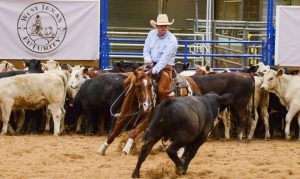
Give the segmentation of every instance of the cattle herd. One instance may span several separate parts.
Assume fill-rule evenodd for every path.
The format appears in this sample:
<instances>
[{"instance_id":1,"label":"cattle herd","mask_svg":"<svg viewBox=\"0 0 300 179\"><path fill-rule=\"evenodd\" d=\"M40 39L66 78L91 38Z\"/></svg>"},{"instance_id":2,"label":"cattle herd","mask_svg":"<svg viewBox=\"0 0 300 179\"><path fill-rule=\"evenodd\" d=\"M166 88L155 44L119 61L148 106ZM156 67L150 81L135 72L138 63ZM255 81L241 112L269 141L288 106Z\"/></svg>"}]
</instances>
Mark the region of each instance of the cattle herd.
<instances>
[{"instance_id":1,"label":"cattle herd","mask_svg":"<svg viewBox=\"0 0 300 179\"><path fill-rule=\"evenodd\" d=\"M200 67L196 70L188 71L186 64L175 64L177 75L173 80L178 83L179 78L186 79L186 86L178 90L176 86L170 92L177 92L177 96L163 101L157 104L155 83L149 74L136 64L120 62L115 65L113 69L104 71L80 66L61 65L52 59L43 63L39 60L32 60L24 61L24 69L16 69L10 62L2 61L0 65L0 87L1 95L0 99L1 117L0 124L1 134L22 135L30 133L42 133L49 130L55 135L74 133L82 133L86 135L108 135L108 140L102 144L97 152L103 155L108 147L118 135L125 131L134 131L124 149L123 153L128 154L136 136L142 131L143 137L143 143L136 167L131 177L140 177L140 167L154 145L160 140L167 140L171 141L166 151L171 160L175 163L177 173L181 175L186 173L189 164L195 155L198 149L208 137L229 139L236 138L241 141L249 141L255 138L263 138L267 139L282 138L289 140L300 139L299 129L300 119L300 76L282 68L277 69L267 66L261 63L241 71L214 71L208 67ZM135 82L126 80L130 75L138 75ZM188 96L179 96L183 88L187 91ZM137 80L141 80L141 85L137 84ZM140 129L137 124L143 124Z\"/></svg>"}]
</instances>

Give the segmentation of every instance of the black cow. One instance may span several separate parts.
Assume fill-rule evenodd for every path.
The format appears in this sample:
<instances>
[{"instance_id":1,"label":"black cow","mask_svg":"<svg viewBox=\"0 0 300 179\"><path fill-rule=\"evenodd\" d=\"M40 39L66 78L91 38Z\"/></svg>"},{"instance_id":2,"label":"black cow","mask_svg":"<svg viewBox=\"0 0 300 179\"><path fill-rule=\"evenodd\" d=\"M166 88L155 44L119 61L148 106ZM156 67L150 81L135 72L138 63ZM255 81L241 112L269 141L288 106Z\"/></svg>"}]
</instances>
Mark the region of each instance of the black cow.
<instances>
[{"instance_id":1,"label":"black cow","mask_svg":"<svg viewBox=\"0 0 300 179\"><path fill-rule=\"evenodd\" d=\"M188 70L188 69L190 65L190 63L186 63L186 64L180 62L176 62L178 63L175 63L174 68L175 69L177 73L181 73L180 72Z\"/></svg>"},{"instance_id":2,"label":"black cow","mask_svg":"<svg viewBox=\"0 0 300 179\"><path fill-rule=\"evenodd\" d=\"M107 127L111 127L110 108L114 102L113 110L114 114L120 107L123 101L125 94L121 95L124 90L123 82L127 77L121 74L113 74L107 73L85 81L82 85L74 100L74 113L75 118L74 120L66 119L66 125L74 125L81 114L83 114L86 118L86 128L85 133L88 134L96 133L98 130L99 123L105 122ZM116 100L120 95L120 97L116 102ZM68 115L68 110L65 114Z\"/></svg>"},{"instance_id":3,"label":"black cow","mask_svg":"<svg viewBox=\"0 0 300 179\"><path fill-rule=\"evenodd\" d=\"M168 99L159 104L155 110L150 124L143 137L143 143L136 167L132 175L134 178L140 176L140 168L155 143L162 138L171 140L172 142L167 150L167 154L175 164L177 173L181 175L186 173L189 164L197 152L198 148L203 144L214 126L214 121L218 115L220 105L229 104L233 102L233 95L229 93L220 96L215 93L209 93L201 96L195 96L179 97L175 99ZM185 147L185 151L181 160L177 155L177 152L181 147Z\"/></svg>"},{"instance_id":4,"label":"black cow","mask_svg":"<svg viewBox=\"0 0 300 179\"><path fill-rule=\"evenodd\" d=\"M253 77L248 74L241 73L237 72L233 72L229 73L222 73L206 75L196 75L190 76L195 82L198 86L202 94L205 94L209 92L213 91L220 95L227 93L232 93L234 97L234 103L230 106L230 110L232 113L233 121L237 124L238 130L238 136L239 140L242 140L244 131L246 129L250 129L251 119L254 115L254 110L252 105L252 117L249 108L248 110L248 105L250 98L254 91L254 86L255 86Z\"/></svg>"},{"instance_id":5,"label":"black cow","mask_svg":"<svg viewBox=\"0 0 300 179\"><path fill-rule=\"evenodd\" d=\"M115 73L120 72L132 72L134 67L137 65L140 66L144 64L140 63L139 63L127 61L122 60L124 61L119 61L114 63L113 65L113 69L110 71Z\"/></svg>"}]
</instances>

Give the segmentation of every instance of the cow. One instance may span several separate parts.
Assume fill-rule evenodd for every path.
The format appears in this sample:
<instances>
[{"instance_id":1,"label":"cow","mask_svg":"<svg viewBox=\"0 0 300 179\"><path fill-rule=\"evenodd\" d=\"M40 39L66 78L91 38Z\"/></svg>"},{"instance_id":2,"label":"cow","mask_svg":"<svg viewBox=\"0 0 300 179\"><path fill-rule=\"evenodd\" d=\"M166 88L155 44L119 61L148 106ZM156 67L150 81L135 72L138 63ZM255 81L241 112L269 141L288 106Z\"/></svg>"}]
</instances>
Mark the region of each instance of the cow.
<instances>
[{"instance_id":1,"label":"cow","mask_svg":"<svg viewBox=\"0 0 300 179\"><path fill-rule=\"evenodd\" d=\"M29 73L43 73L42 68L40 60L33 59L31 60L26 60L22 62L24 62L24 66L26 70L16 70L4 72L0 72L0 78L13 77L11 76L21 75ZM32 111L28 110L26 110L26 114L24 114L24 111L21 111L20 113L22 117L19 118L19 120L17 120L17 132L21 133L25 133L25 130L27 130L28 124L28 122L32 116ZM14 133L15 132L14 130L10 130L10 133ZM24 119L24 115L25 117L25 122ZM12 129L10 126L9 129ZM38 115L33 114L36 116Z\"/></svg>"},{"instance_id":2,"label":"cow","mask_svg":"<svg viewBox=\"0 0 300 179\"><path fill-rule=\"evenodd\" d=\"M300 127L300 104L298 99L300 96L300 76L296 75L290 75L284 74L284 70L280 69L276 71L271 69L269 69L264 75L264 80L261 86L262 89L271 92L275 93L279 98L281 103L285 106L288 112L287 113L285 119L286 124L285 125L285 136L286 140L290 140L291 139L290 130L290 124L294 116L297 116L298 120L298 124ZM300 135L299 133L298 140L300 140Z\"/></svg>"},{"instance_id":3,"label":"cow","mask_svg":"<svg viewBox=\"0 0 300 179\"><path fill-rule=\"evenodd\" d=\"M200 96L194 96L180 97L173 99L168 99L159 104L155 110L149 126L146 130L143 138L143 142L136 167L131 177L135 178L140 177L140 168L155 143L162 138L171 140L172 142L166 151L169 157L175 164L177 173L181 175L186 173L190 162L196 154L198 149L205 141L212 130L219 111L220 105L227 105L233 103L233 96L231 93L227 93L221 96L215 93L210 93ZM182 159L177 156L177 152L181 147L186 147Z\"/></svg>"},{"instance_id":4,"label":"cow","mask_svg":"<svg viewBox=\"0 0 300 179\"><path fill-rule=\"evenodd\" d=\"M5 78L0 79L0 92L2 95L0 96L1 118L3 124L1 132L2 135L7 133L8 123L10 116L12 110L27 109L31 109L33 110L38 109L45 105L49 104L48 105L51 111L52 116L54 120L54 135L58 135L60 131L60 121L62 117L63 109L65 98L65 90L67 82L67 78L65 74L57 71L53 71L40 74L29 74L19 75L11 77Z\"/></svg>"},{"instance_id":5,"label":"cow","mask_svg":"<svg viewBox=\"0 0 300 179\"><path fill-rule=\"evenodd\" d=\"M278 136L284 136L284 127L285 123L284 118L286 116L287 112L286 107L281 104L278 96L271 92L269 92L269 104L268 109L270 121L269 120L270 131L270 135L273 137L277 135ZM268 72L271 69L276 71L280 68L276 66L271 66L265 65L261 62L249 68L250 71L259 75L260 76L264 76L264 74ZM284 68L284 73L290 75L298 75L299 71L300 70L290 70L286 68ZM293 126L294 122L290 123L292 124L291 129L294 128L292 127L297 128L297 124Z\"/></svg>"},{"instance_id":6,"label":"cow","mask_svg":"<svg viewBox=\"0 0 300 179\"><path fill-rule=\"evenodd\" d=\"M248 108L249 106L250 108L253 104L254 105L255 115L254 119L252 121L251 125L250 134L248 137L249 141L250 140L253 138L254 132L256 128L259 117L260 117L261 120L263 120L265 128L265 139L269 139L270 138L269 125L269 115L268 111L269 103L269 93L263 90L261 90L261 85L263 82L263 77L258 76L254 76L255 83L254 102L250 99Z\"/></svg>"},{"instance_id":7,"label":"cow","mask_svg":"<svg viewBox=\"0 0 300 179\"><path fill-rule=\"evenodd\" d=\"M174 64L174 68L177 73L180 73L184 71L187 71L190 65L190 63L184 63L178 62Z\"/></svg>"},{"instance_id":8,"label":"cow","mask_svg":"<svg viewBox=\"0 0 300 179\"><path fill-rule=\"evenodd\" d=\"M220 95L227 93L232 93L234 96L234 104L230 105L230 109L234 122L236 122L238 126L238 140L242 140L244 132L246 128L250 127L251 120L251 114L248 105L250 98L254 91L254 85L255 87L253 76L244 73L234 72L229 73L221 73L206 75L197 75L197 74L190 76L193 80L198 86L202 94L205 94L209 92L213 91ZM251 112L254 112L254 108L252 108ZM248 132L248 139L250 134Z\"/></svg>"},{"instance_id":9,"label":"cow","mask_svg":"<svg viewBox=\"0 0 300 179\"><path fill-rule=\"evenodd\" d=\"M10 63L5 60L1 62L0 65L0 72L1 72L16 71L17 69L13 66L14 65Z\"/></svg>"},{"instance_id":10,"label":"cow","mask_svg":"<svg viewBox=\"0 0 300 179\"><path fill-rule=\"evenodd\" d=\"M86 127L85 134L90 135L98 131L103 132L97 128L99 124L105 122L107 126L111 126L112 121L111 120L111 115L110 111L111 109L113 113L120 108L124 98L124 94L121 93L124 91L123 83L127 76L122 74L113 74L107 73L94 78L86 80L81 86L79 90L74 99L75 117L75 121L69 120L71 121L66 121L67 125L73 125L79 116L82 114L86 117ZM112 109L109 108L113 105Z\"/></svg>"},{"instance_id":11,"label":"cow","mask_svg":"<svg viewBox=\"0 0 300 179\"><path fill-rule=\"evenodd\" d=\"M43 73L42 68L40 60L33 59L29 61L24 61L24 64L27 69L28 70L20 70L4 72L0 72L0 78L11 77L11 76L20 75L28 73Z\"/></svg>"},{"instance_id":12,"label":"cow","mask_svg":"<svg viewBox=\"0 0 300 179\"><path fill-rule=\"evenodd\" d=\"M68 80L67 91L67 96L69 97L70 101L73 101L80 88L80 86L89 78L86 74L85 76L84 70L85 68L78 65L77 65L73 67L72 66L72 70L69 81Z\"/></svg>"},{"instance_id":13,"label":"cow","mask_svg":"<svg viewBox=\"0 0 300 179\"><path fill-rule=\"evenodd\" d=\"M120 62L115 62L113 65L113 67L111 71L111 72L115 73L120 72L124 73L125 72L131 72L136 65L140 66L143 64L134 63L136 62L122 61L118 61Z\"/></svg>"}]
</instances>

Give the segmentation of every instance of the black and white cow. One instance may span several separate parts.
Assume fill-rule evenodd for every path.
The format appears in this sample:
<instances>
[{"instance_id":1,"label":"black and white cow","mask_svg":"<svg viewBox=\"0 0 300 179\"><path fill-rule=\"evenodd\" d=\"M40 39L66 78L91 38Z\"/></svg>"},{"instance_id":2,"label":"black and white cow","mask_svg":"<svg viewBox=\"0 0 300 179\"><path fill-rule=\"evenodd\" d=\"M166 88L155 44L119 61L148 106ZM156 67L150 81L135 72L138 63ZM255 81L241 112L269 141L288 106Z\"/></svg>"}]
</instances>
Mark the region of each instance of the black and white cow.
<instances>
[{"instance_id":1,"label":"black and white cow","mask_svg":"<svg viewBox=\"0 0 300 179\"><path fill-rule=\"evenodd\" d=\"M143 143L136 167L132 175L135 178L140 176L140 168L155 143L162 138L169 139L173 142L171 144L167 150L167 154L175 164L177 173L181 175L186 173L190 162L196 154L198 149L205 141L209 134L213 129L215 120L218 115L220 105L229 104L233 103L233 96L230 92L220 96L215 93L209 93L202 96L197 96L179 97L175 99L168 99L159 104L155 110L150 124L143 137ZM186 147L182 159L177 156L177 151L182 147Z\"/></svg>"}]
</instances>

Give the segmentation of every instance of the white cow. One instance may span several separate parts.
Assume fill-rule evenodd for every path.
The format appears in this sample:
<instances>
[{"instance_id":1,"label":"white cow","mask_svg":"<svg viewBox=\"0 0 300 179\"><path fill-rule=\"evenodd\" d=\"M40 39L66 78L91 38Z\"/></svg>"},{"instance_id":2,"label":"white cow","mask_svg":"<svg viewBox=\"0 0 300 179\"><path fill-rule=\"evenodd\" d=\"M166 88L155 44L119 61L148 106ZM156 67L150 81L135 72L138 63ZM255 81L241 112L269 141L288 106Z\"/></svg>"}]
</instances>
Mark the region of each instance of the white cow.
<instances>
[{"instance_id":1,"label":"white cow","mask_svg":"<svg viewBox=\"0 0 300 179\"><path fill-rule=\"evenodd\" d=\"M266 65L263 64L265 63L259 62L257 65L258 67L256 71L257 74L263 74L269 71L270 70L270 66Z\"/></svg>"},{"instance_id":2,"label":"white cow","mask_svg":"<svg viewBox=\"0 0 300 179\"><path fill-rule=\"evenodd\" d=\"M55 71L51 71L40 74L27 74L21 75L5 78L0 79L0 98L1 118L3 125L1 133L2 135L7 133L8 123L10 116L12 110L25 109L30 109L34 110L40 108L45 105L48 105L52 115L54 123L54 135L58 135L60 131L60 121L62 117L64 109L65 95L65 90L67 82L67 77L63 72Z\"/></svg>"},{"instance_id":3,"label":"white cow","mask_svg":"<svg viewBox=\"0 0 300 179\"><path fill-rule=\"evenodd\" d=\"M52 73L56 73L62 75L66 75L67 79L68 82L70 77L70 72L67 70L62 70L61 66L60 66L59 62L56 61L51 59L52 60L45 61L47 62L43 64L43 67L45 71L51 71ZM51 113L49 108L47 108L46 113L46 122L45 131L50 131L50 125ZM63 113L61 121L61 131L64 130L64 122L65 110L63 110ZM66 96L67 91L67 87L68 85L66 83L65 94L64 96Z\"/></svg>"},{"instance_id":4,"label":"white cow","mask_svg":"<svg viewBox=\"0 0 300 179\"><path fill-rule=\"evenodd\" d=\"M261 84L261 88L269 91L274 93L279 97L281 104L285 106L288 112L285 119L286 124L285 129L285 136L288 141L291 138L290 133L290 124L293 118L293 117L297 115L298 120L298 124L300 127L300 100L299 102L300 96L300 76L296 75L288 75L284 74L284 70L280 68L277 72L271 69L265 73L264 76L264 80L262 86ZM298 139L299 141L300 139L300 133Z\"/></svg>"},{"instance_id":5,"label":"white cow","mask_svg":"<svg viewBox=\"0 0 300 179\"><path fill-rule=\"evenodd\" d=\"M67 91L68 97L72 100L74 99L79 90L81 85L89 78L85 73L84 75L84 67L80 67L79 65L72 67L72 70L69 81L68 80Z\"/></svg>"},{"instance_id":6,"label":"white cow","mask_svg":"<svg viewBox=\"0 0 300 179\"><path fill-rule=\"evenodd\" d=\"M255 84L254 103L254 108L255 116L253 120L252 121L250 132L248 136L248 138L250 141L253 137L255 129L256 128L259 116L263 120L265 127L265 139L266 139L270 138L269 125L269 115L268 111L269 101L269 92L265 91L261 89L261 85L263 82L263 77L255 76L254 75ZM250 109L251 112L252 104L252 96L251 98L248 106ZM260 112L260 114L258 114L258 108Z\"/></svg>"},{"instance_id":7,"label":"white cow","mask_svg":"<svg viewBox=\"0 0 300 179\"><path fill-rule=\"evenodd\" d=\"M18 70L13 66L14 65L10 63L5 60L1 62L0 65L0 72L5 72L14 71Z\"/></svg>"}]
</instances>

